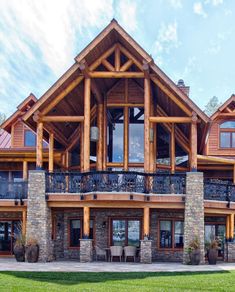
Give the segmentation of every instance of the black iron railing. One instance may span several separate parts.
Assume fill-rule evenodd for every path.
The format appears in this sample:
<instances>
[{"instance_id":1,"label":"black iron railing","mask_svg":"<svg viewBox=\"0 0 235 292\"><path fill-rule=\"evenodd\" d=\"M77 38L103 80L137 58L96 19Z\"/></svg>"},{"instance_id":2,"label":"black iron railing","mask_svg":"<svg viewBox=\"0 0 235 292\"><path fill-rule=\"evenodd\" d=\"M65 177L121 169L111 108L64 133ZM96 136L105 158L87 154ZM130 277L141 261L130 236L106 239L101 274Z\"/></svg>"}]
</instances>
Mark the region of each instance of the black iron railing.
<instances>
[{"instance_id":1,"label":"black iron railing","mask_svg":"<svg viewBox=\"0 0 235 292\"><path fill-rule=\"evenodd\" d=\"M0 200L3 199L9 199L18 200L27 199L28 187L28 183L27 181L17 182L11 182L4 180L0 180Z\"/></svg>"},{"instance_id":2,"label":"black iron railing","mask_svg":"<svg viewBox=\"0 0 235 292\"><path fill-rule=\"evenodd\" d=\"M112 192L129 192L142 193L165 194L185 194L186 175L182 173L173 175L161 173L152 174L130 171L131 172L123 171L103 171L99 172L80 173L76 172L64 172L46 173L46 193L77 193Z\"/></svg>"},{"instance_id":3,"label":"black iron railing","mask_svg":"<svg viewBox=\"0 0 235 292\"><path fill-rule=\"evenodd\" d=\"M235 199L235 185L233 185L230 181L211 179L205 179L204 182L204 199L208 200L227 201L229 205L230 201L233 201L234 203Z\"/></svg>"}]
</instances>

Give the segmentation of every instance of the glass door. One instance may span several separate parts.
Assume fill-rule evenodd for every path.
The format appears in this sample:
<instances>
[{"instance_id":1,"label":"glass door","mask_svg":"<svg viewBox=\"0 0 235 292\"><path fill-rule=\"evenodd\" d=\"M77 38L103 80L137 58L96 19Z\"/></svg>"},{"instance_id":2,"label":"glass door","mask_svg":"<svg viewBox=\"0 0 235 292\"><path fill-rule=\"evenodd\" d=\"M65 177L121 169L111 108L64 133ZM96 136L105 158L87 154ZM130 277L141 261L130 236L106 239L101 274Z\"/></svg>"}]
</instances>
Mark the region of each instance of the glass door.
<instances>
[{"instance_id":1,"label":"glass door","mask_svg":"<svg viewBox=\"0 0 235 292\"><path fill-rule=\"evenodd\" d=\"M12 254L13 250L14 236L18 231L19 233L19 223L20 221L16 220L18 221L0 221L0 254Z\"/></svg>"}]
</instances>

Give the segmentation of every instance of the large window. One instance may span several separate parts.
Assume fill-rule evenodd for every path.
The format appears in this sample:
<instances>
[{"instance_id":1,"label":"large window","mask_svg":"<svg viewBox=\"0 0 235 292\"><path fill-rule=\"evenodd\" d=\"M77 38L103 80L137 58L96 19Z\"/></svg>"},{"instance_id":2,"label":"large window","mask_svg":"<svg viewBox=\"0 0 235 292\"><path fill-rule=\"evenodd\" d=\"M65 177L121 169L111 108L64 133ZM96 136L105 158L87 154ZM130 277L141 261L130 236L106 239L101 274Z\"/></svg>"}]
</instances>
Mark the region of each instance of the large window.
<instances>
[{"instance_id":1,"label":"large window","mask_svg":"<svg viewBox=\"0 0 235 292\"><path fill-rule=\"evenodd\" d=\"M18 221L0 221L0 254L8 254L12 253L13 249L14 240L14 236L20 232L19 230L20 222L20 221L16 220Z\"/></svg>"},{"instance_id":2,"label":"large window","mask_svg":"<svg viewBox=\"0 0 235 292\"><path fill-rule=\"evenodd\" d=\"M27 147L35 147L36 145L36 136L33 132L29 130L25 130L24 135L24 145Z\"/></svg>"},{"instance_id":3,"label":"large window","mask_svg":"<svg viewBox=\"0 0 235 292\"><path fill-rule=\"evenodd\" d=\"M74 219L70 219L69 222L69 247L73 248L77 248L80 247L80 239L82 239L82 233L83 233L82 229L83 221L80 219L76 218ZM93 220L90 220L90 237L92 240L93 236L93 230L94 232L93 224L94 224Z\"/></svg>"},{"instance_id":4,"label":"large window","mask_svg":"<svg viewBox=\"0 0 235 292\"><path fill-rule=\"evenodd\" d=\"M137 246L137 248L140 244L140 220L129 219L117 220L119 219L116 219L112 220L112 236L111 241L112 241L111 245L122 246Z\"/></svg>"},{"instance_id":5,"label":"large window","mask_svg":"<svg viewBox=\"0 0 235 292\"><path fill-rule=\"evenodd\" d=\"M225 224L217 223L206 223L205 226L205 242L206 244L210 242L215 239L219 239L219 243L218 254L220 257L223 257L224 253L224 249L225 235L226 229Z\"/></svg>"},{"instance_id":6,"label":"large window","mask_svg":"<svg viewBox=\"0 0 235 292\"><path fill-rule=\"evenodd\" d=\"M220 147L223 148L235 148L235 121L226 121L220 125Z\"/></svg>"},{"instance_id":7,"label":"large window","mask_svg":"<svg viewBox=\"0 0 235 292\"><path fill-rule=\"evenodd\" d=\"M183 236L184 232L183 231L184 225L183 221L177 220L160 220L159 223L160 234L159 235L159 248L166 248L170 249L175 248L183 248Z\"/></svg>"}]
</instances>

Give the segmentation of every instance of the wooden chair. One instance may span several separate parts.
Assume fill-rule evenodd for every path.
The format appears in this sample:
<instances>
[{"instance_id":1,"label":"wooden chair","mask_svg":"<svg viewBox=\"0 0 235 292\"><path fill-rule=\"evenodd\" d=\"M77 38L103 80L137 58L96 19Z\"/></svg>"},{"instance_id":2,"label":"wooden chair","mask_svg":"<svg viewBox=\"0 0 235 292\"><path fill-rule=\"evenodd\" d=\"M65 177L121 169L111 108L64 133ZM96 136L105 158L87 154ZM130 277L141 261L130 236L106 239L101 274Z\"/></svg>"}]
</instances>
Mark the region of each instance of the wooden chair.
<instances>
[{"instance_id":1,"label":"wooden chair","mask_svg":"<svg viewBox=\"0 0 235 292\"><path fill-rule=\"evenodd\" d=\"M119 257L120 263L121 261L123 251L123 247L119 246L110 246L110 254L111 262L113 261L113 257Z\"/></svg>"},{"instance_id":2,"label":"wooden chair","mask_svg":"<svg viewBox=\"0 0 235 292\"><path fill-rule=\"evenodd\" d=\"M135 246L125 246L124 249L125 263L127 259L127 257L133 257L135 263L136 258L136 254L137 250Z\"/></svg>"},{"instance_id":3,"label":"wooden chair","mask_svg":"<svg viewBox=\"0 0 235 292\"><path fill-rule=\"evenodd\" d=\"M96 261L98 261L98 257L104 257L105 261L107 261L107 255L106 251L98 246L95 247Z\"/></svg>"}]
</instances>

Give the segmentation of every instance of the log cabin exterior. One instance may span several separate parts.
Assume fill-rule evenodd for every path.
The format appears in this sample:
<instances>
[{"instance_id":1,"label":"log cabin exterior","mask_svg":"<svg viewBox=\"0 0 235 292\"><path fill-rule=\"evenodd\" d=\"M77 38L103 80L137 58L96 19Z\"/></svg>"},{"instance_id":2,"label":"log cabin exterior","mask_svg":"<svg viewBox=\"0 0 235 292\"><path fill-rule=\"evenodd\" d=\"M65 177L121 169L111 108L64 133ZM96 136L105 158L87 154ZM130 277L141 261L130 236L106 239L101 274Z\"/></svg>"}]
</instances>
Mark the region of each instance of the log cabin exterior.
<instances>
[{"instance_id":1,"label":"log cabin exterior","mask_svg":"<svg viewBox=\"0 0 235 292\"><path fill-rule=\"evenodd\" d=\"M140 261L144 263L155 261L179 261L188 262L187 248L192 238L197 237L200 241L201 264L205 262L205 242L212 237L220 237L222 242L219 254L221 259L230 261L235 260L233 240L234 236L235 192L234 186L235 152L233 152L233 135L231 131L221 130L222 142L218 136L218 126L221 120L229 125L232 120L234 96L210 118L189 98L189 89L181 79L177 85L169 79L154 62L151 56L140 47L123 29L116 21L112 20L110 24L75 58L75 62L53 86L38 100L31 94L2 125L2 140L0 154L0 190L0 255L12 254L13 234L17 232L17 224L22 220L22 231L28 238L33 237L38 240L40 247L40 260L45 261L63 258L69 259L76 258L83 262L93 260L93 250L98 247L104 249L114 245L128 246L133 245L138 248ZM224 131L230 134L231 147L227 147L228 134L224 135Z\"/></svg>"}]
</instances>

